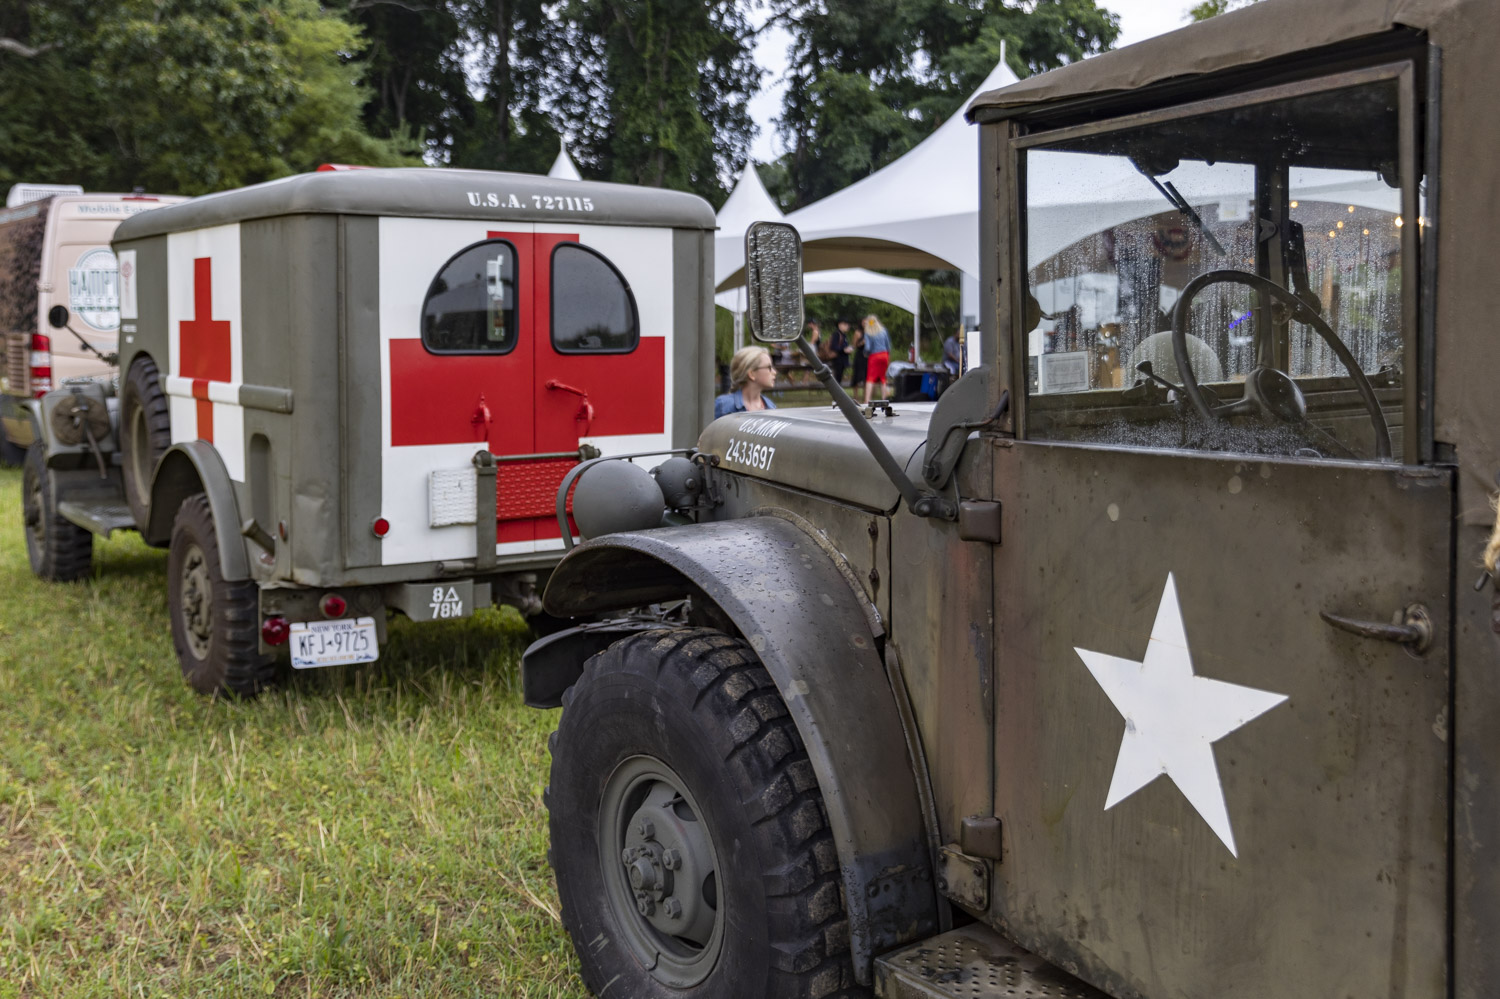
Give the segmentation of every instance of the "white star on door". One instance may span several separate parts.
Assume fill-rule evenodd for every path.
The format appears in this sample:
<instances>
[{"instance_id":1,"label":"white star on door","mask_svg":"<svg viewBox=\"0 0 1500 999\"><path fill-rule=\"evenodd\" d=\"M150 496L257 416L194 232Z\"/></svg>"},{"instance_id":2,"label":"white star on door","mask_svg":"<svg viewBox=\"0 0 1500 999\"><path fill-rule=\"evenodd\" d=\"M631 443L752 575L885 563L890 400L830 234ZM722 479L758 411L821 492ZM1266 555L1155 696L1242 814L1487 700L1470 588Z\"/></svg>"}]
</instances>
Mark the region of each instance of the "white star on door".
<instances>
[{"instance_id":1,"label":"white star on door","mask_svg":"<svg viewBox=\"0 0 1500 999\"><path fill-rule=\"evenodd\" d=\"M1287 699L1282 695L1194 675L1173 575L1169 574L1143 660L1139 662L1074 647L1077 653L1125 720L1125 730L1105 806L1106 810L1164 774L1174 783L1234 856L1238 855L1211 744Z\"/></svg>"}]
</instances>

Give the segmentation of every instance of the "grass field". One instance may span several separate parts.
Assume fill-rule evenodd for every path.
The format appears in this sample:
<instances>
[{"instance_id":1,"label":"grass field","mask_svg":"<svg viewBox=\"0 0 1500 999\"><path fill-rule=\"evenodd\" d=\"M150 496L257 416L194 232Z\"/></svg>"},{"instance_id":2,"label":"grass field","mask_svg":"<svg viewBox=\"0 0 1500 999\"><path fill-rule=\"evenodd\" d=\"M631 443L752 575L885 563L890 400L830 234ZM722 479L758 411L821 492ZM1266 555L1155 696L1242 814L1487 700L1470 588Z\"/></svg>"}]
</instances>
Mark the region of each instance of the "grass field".
<instances>
[{"instance_id":1,"label":"grass field","mask_svg":"<svg viewBox=\"0 0 1500 999\"><path fill-rule=\"evenodd\" d=\"M556 916L541 795L548 767L545 739L557 719L521 705L517 662L528 633L514 612L487 611L467 621L416 626L399 619L377 664L294 675L283 688L246 704L211 700L191 694L178 672L167 626L164 553L147 548L132 533L95 546L95 579L77 584L42 584L28 570L21 528L19 470L0 469L0 998L98 996L582 997L574 955Z\"/></svg>"}]
</instances>

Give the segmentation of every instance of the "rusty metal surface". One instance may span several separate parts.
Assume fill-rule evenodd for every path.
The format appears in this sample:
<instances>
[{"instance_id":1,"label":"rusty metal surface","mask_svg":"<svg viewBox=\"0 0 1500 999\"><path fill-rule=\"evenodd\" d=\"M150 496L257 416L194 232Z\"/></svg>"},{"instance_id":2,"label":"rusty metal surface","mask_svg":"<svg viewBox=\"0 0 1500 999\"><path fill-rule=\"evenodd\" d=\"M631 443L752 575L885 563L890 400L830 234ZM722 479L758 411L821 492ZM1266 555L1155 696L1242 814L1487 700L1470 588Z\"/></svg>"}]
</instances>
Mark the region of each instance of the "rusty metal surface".
<instances>
[{"instance_id":1,"label":"rusty metal surface","mask_svg":"<svg viewBox=\"0 0 1500 999\"><path fill-rule=\"evenodd\" d=\"M552 614L588 613L698 592L718 606L743 634L776 682L802 737L819 781L843 876L856 978L868 984L872 954L937 931L937 905L930 845L926 842L918 792L903 740L897 711L860 594L815 541L783 518L763 516L731 521L618 534L580 544L561 562L548 584L545 607Z\"/></svg>"},{"instance_id":2,"label":"rusty metal surface","mask_svg":"<svg viewBox=\"0 0 1500 999\"><path fill-rule=\"evenodd\" d=\"M769 515L788 519L814 538L834 561L844 567L852 586L862 590L875 611L869 627L878 638L886 633L890 614L893 574L890 543L891 519L886 516L762 480L711 470L708 477L712 491L722 502L713 515L714 520L736 520L748 517Z\"/></svg>"},{"instance_id":3,"label":"rusty metal surface","mask_svg":"<svg viewBox=\"0 0 1500 999\"><path fill-rule=\"evenodd\" d=\"M938 891L971 912L982 913L989 908L990 867L983 859L965 854L956 845L950 844L940 848L938 852Z\"/></svg>"},{"instance_id":4,"label":"rusty metal surface","mask_svg":"<svg viewBox=\"0 0 1500 999\"><path fill-rule=\"evenodd\" d=\"M1500 705L1500 640L1495 627L1500 620L1500 591L1492 582L1476 592L1470 584L1488 535L1486 531L1466 527L1458 533L1456 601L1453 638L1455 658L1453 712L1447 735L1453 740L1454 764L1453 801L1454 953L1453 983L1455 999L1492 999L1500 982L1500 949L1494 945L1496 925L1500 925L1500 765L1500 741L1495 734L1496 705Z\"/></svg>"},{"instance_id":5,"label":"rusty metal surface","mask_svg":"<svg viewBox=\"0 0 1500 999\"><path fill-rule=\"evenodd\" d=\"M890 641L897 647L933 784L936 809L943 842L956 839L962 817L993 812L993 652L991 617L994 605L992 581L994 547L986 543L962 541L959 524L920 519L904 511L892 518ZM976 441L967 449L956 473L961 496L982 495L990 490L991 449Z\"/></svg>"},{"instance_id":6,"label":"rusty metal surface","mask_svg":"<svg viewBox=\"0 0 1500 999\"><path fill-rule=\"evenodd\" d=\"M1109 999L1103 994L976 923L949 932L881 958L877 963L877 995L884 999Z\"/></svg>"},{"instance_id":7,"label":"rusty metal surface","mask_svg":"<svg viewBox=\"0 0 1500 999\"><path fill-rule=\"evenodd\" d=\"M1303 995L1438 998L1446 996L1450 554L1451 472L997 442L994 493L1004 501L1005 546L995 549L997 646L996 809L1006 828L1006 860L998 866L991 918L1007 935L1117 995L1262 999L1296 980ZM1202 786L1185 776L1182 749L1161 757L1164 771L1106 805L1129 724L1083 655L1115 657L1122 670L1143 660L1172 574L1193 675L1282 698L1213 739ZM1426 656L1334 629L1318 617L1325 608L1375 620L1419 602L1433 610L1435 641ZM1221 786L1227 841L1180 788ZM1177 717L1197 718L1199 701L1187 701Z\"/></svg>"}]
</instances>

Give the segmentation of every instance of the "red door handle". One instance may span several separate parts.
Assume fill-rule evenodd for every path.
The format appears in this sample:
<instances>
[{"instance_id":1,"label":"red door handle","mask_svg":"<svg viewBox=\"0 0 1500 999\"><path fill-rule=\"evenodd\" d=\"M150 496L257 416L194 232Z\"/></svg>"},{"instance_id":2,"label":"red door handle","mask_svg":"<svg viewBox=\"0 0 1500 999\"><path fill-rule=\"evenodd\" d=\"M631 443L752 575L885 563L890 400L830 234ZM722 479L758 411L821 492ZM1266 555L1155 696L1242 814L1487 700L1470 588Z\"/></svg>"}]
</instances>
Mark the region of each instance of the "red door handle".
<instances>
[{"instance_id":1,"label":"red door handle","mask_svg":"<svg viewBox=\"0 0 1500 999\"><path fill-rule=\"evenodd\" d=\"M555 379L549 379L545 384L546 389L561 391L580 396L580 404L579 409L575 415L575 420L581 420L584 425L579 434L580 437L589 435L595 411L585 390L563 383Z\"/></svg>"}]
</instances>

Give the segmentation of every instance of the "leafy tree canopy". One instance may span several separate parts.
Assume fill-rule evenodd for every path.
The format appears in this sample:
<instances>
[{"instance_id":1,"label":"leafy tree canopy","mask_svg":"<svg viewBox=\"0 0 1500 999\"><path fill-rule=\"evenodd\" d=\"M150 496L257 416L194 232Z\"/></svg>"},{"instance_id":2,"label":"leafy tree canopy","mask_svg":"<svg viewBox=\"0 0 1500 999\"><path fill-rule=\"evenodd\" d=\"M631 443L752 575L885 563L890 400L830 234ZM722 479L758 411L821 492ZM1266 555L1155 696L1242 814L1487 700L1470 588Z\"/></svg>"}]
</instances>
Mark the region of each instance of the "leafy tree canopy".
<instances>
[{"instance_id":1,"label":"leafy tree canopy","mask_svg":"<svg viewBox=\"0 0 1500 999\"><path fill-rule=\"evenodd\" d=\"M348 60L361 47L358 32L338 15L323 10L312 0L176 0L119 0L111 6L64 0L16 5L3 28L4 36L23 42L34 54L0 51L0 144L8 152L0 163L0 186L18 181L75 182L95 190L144 188L164 193L196 194L252 183L334 161L387 165L411 161L394 142L372 140L359 121L366 95L359 85L359 67Z\"/></svg>"},{"instance_id":2,"label":"leafy tree canopy","mask_svg":"<svg viewBox=\"0 0 1500 999\"><path fill-rule=\"evenodd\" d=\"M787 149L783 187L774 192L788 209L807 204L842 188L902 155L953 113L1004 54L1018 76L1051 69L1108 48L1118 36L1118 18L1091 0L1038 0L1023 4L1001 0L783 0L777 13L789 23L795 39L779 130Z\"/></svg>"}]
</instances>

